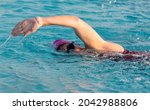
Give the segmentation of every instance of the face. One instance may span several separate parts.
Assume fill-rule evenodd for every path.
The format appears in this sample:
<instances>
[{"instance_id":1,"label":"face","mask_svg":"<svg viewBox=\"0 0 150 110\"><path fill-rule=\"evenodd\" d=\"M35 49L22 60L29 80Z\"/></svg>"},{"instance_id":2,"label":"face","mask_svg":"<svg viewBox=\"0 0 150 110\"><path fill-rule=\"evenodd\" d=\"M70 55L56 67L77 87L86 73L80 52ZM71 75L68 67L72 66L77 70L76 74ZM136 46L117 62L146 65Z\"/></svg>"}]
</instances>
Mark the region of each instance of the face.
<instances>
[{"instance_id":1,"label":"face","mask_svg":"<svg viewBox=\"0 0 150 110\"><path fill-rule=\"evenodd\" d=\"M67 45L69 44L64 44L60 46L58 50L61 51L67 52Z\"/></svg>"},{"instance_id":2,"label":"face","mask_svg":"<svg viewBox=\"0 0 150 110\"><path fill-rule=\"evenodd\" d=\"M63 51L69 53L71 51L77 52L81 50L81 46L80 48L77 44L76 46L73 42L68 44L62 44L64 45L60 46L58 50L61 51Z\"/></svg>"}]
</instances>

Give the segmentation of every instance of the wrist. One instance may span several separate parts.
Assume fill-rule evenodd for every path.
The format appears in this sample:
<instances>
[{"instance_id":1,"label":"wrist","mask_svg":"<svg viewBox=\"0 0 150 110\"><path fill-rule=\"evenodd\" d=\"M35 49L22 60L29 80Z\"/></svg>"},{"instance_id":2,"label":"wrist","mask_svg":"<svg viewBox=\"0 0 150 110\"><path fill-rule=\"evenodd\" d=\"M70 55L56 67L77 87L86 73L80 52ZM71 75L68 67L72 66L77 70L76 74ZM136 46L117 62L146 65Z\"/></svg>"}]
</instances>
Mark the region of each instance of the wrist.
<instances>
[{"instance_id":1,"label":"wrist","mask_svg":"<svg viewBox=\"0 0 150 110\"><path fill-rule=\"evenodd\" d=\"M43 26L43 21L42 17L37 17L39 16L35 17L35 19L39 25L39 27Z\"/></svg>"}]
</instances>

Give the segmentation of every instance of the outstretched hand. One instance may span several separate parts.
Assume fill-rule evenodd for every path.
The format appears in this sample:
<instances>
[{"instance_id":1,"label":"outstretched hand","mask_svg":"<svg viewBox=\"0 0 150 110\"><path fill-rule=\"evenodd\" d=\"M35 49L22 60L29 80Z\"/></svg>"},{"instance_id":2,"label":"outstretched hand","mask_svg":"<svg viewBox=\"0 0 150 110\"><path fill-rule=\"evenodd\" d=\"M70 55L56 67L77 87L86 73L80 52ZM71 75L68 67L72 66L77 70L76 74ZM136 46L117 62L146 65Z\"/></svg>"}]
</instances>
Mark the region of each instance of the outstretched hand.
<instances>
[{"instance_id":1,"label":"outstretched hand","mask_svg":"<svg viewBox=\"0 0 150 110\"><path fill-rule=\"evenodd\" d=\"M24 34L22 35L26 36L34 32L41 26L37 19L38 18L30 18L32 19L27 19L20 22L14 27L11 34L14 36L19 36L17 35Z\"/></svg>"}]
</instances>

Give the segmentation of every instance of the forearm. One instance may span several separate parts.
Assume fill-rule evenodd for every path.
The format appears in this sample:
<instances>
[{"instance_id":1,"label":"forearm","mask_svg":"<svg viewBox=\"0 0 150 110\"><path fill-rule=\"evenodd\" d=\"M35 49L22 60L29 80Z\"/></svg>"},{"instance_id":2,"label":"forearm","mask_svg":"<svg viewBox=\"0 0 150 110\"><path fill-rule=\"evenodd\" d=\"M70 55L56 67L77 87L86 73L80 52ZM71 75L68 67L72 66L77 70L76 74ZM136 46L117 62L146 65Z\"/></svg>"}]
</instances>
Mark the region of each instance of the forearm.
<instances>
[{"instance_id":1,"label":"forearm","mask_svg":"<svg viewBox=\"0 0 150 110\"><path fill-rule=\"evenodd\" d=\"M37 17L38 20L41 25L42 26L55 25L64 26L68 27L75 28L78 22L79 18L75 16L51 16L49 17L42 17L44 18L40 17Z\"/></svg>"}]
</instances>

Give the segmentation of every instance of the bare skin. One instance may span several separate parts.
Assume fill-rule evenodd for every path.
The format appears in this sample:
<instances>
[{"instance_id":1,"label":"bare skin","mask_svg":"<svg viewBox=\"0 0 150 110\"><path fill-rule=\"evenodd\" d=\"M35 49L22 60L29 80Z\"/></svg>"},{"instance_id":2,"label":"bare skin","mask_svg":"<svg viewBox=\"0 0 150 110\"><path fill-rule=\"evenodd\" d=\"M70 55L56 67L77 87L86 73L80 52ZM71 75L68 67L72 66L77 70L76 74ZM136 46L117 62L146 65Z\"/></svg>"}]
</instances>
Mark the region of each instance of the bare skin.
<instances>
[{"instance_id":1,"label":"bare skin","mask_svg":"<svg viewBox=\"0 0 150 110\"><path fill-rule=\"evenodd\" d=\"M76 51L79 51L83 49L93 49L99 52L101 51L110 52L117 52L121 53L125 50L124 49L121 45L114 43L106 41L103 39L102 38L91 26L84 21L79 18L75 16L52 16L48 17L44 17L46 18L39 17L28 19L22 21L17 24L12 31L12 35L15 36L19 36L20 34L24 34L24 36L27 36L32 33L37 31L40 27L45 26L57 25L62 26L73 28L77 36L84 42L85 46L85 48L80 48L76 46ZM63 48L66 48L65 44Z\"/></svg>"}]
</instances>

